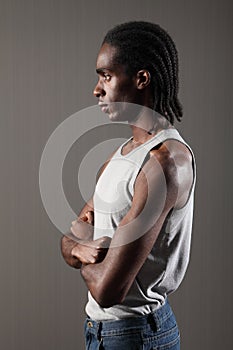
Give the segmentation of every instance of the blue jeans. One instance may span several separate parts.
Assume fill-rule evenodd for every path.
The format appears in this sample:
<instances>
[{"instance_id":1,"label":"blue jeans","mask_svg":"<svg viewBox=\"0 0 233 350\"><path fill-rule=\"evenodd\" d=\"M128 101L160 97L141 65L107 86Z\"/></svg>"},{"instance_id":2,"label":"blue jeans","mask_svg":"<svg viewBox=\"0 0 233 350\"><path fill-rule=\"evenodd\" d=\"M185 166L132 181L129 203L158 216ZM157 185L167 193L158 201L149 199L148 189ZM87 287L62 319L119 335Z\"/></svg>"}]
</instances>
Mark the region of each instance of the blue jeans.
<instances>
[{"instance_id":1,"label":"blue jeans","mask_svg":"<svg viewBox=\"0 0 233 350\"><path fill-rule=\"evenodd\" d=\"M180 350L180 337L178 328L174 314L167 300L165 304L157 310L147 315L119 320L113 321L109 321L97 322L89 318L86 319L85 324L86 350L95 350L100 349L105 350Z\"/></svg>"}]
</instances>

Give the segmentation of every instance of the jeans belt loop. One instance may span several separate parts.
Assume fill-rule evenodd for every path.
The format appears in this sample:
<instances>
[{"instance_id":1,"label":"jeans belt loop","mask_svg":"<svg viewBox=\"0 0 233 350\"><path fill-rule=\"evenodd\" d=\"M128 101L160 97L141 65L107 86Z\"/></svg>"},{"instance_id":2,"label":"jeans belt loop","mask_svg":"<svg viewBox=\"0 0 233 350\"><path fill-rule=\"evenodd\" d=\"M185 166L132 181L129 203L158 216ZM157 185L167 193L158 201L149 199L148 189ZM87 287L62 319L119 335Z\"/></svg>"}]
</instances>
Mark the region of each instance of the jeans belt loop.
<instances>
[{"instance_id":1,"label":"jeans belt loop","mask_svg":"<svg viewBox=\"0 0 233 350\"><path fill-rule=\"evenodd\" d=\"M102 322L98 322L97 331L97 338L101 343L102 339L101 335L102 327Z\"/></svg>"},{"instance_id":2,"label":"jeans belt loop","mask_svg":"<svg viewBox=\"0 0 233 350\"><path fill-rule=\"evenodd\" d=\"M155 332L159 330L159 327L156 316L154 316L156 315L152 312L148 314L148 322L151 328L151 330L153 330Z\"/></svg>"}]
</instances>

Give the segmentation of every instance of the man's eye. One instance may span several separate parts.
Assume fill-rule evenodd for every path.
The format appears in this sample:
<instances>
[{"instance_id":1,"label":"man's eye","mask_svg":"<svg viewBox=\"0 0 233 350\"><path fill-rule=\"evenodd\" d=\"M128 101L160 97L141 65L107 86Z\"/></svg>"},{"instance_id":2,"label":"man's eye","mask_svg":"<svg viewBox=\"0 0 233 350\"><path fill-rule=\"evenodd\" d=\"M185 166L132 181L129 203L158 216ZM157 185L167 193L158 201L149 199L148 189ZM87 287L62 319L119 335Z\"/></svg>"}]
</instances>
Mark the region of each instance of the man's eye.
<instances>
[{"instance_id":1,"label":"man's eye","mask_svg":"<svg viewBox=\"0 0 233 350\"><path fill-rule=\"evenodd\" d=\"M111 77L109 74L104 74L104 80L106 81L110 81Z\"/></svg>"}]
</instances>

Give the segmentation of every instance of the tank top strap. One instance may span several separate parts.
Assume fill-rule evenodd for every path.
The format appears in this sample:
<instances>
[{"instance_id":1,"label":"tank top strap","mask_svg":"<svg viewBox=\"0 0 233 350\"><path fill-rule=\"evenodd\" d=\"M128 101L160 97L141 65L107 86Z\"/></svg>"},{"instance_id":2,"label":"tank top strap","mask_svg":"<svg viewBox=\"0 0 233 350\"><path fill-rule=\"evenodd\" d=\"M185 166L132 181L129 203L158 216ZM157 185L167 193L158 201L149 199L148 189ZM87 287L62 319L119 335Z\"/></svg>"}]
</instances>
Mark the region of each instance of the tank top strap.
<instances>
[{"instance_id":1,"label":"tank top strap","mask_svg":"<svg viewBox=\"0 0 233 350\"><path fill-rule=\"evenodd\" d=\"M161 143L169 139L174 139L186 144L184 140L180 135L177 129L173 128L169 128L171 129L165 129L159 132L152 138L142 145L147 151L149 151L156 146Z\"/></svg>"}]
</instances>

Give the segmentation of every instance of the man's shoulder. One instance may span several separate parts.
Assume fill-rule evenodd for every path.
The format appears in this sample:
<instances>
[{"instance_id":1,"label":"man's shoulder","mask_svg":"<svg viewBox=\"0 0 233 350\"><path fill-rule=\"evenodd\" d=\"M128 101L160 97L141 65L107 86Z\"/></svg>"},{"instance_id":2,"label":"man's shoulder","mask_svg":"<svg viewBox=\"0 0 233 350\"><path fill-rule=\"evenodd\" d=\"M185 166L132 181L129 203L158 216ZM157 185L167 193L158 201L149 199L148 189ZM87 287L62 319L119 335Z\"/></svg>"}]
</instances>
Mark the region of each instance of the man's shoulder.
<instances>
[{"instance_id":1,"label":"man's shoulder","mask_svg":"<svg viewBox=\"0 0 233 350\"><path fill-rule=\"evenodd\" d=\"M190 149L183 143L179 141L175 140L167 140L151 150L150 155L150 161L156 158L157 162L151 162L152 166L158 166L158 162L166 179L167 186L167 190L171 193L177 193L178 195L176 202L177 207L182 207L186 202L188 198L188 195L192 187L194 176L193 162L193 158Z\"/></svg>"},{"instance_id":2,"label":"man's shoulder","mask_svg":"<svg viewBox=\"0 0 233 350\"><path fill-rule=\"evenodd\" d=\"M173 139L169 139L161 143L152 149L151 148L150 154L150 158L154 157L158 160L162 167L168 170L175 165L178 167L190 166L192 163L192 155L190 149L183 143L177 140Z\"/></svg>"}]
</instances>

